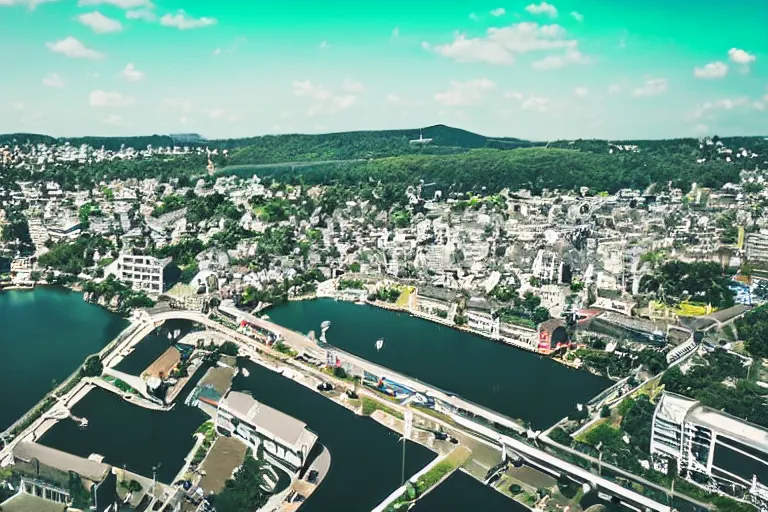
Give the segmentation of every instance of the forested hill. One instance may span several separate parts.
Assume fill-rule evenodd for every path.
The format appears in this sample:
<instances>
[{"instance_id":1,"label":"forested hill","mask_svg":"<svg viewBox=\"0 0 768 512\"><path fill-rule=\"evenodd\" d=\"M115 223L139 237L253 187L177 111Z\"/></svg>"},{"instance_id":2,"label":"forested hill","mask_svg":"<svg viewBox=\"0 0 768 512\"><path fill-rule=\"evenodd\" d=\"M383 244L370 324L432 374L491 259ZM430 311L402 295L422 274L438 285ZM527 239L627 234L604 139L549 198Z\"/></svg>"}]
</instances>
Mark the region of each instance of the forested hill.
<instances>
[{"instance_id":1,"label":"forested hill","mask_svg":"<svg viewBox=\"0 0 768 512\"><path fill-rule=\"evenodd\" d=\"M154 147L164 147L178 145L197 146L230 150L230 165L255 164L301 161L365 159L414 154L450 154L478 148L515 149L521 147L530 147L537 144L524 140L512 138L490 138L464 130L441 125L421 129L422 136L433 140L427 145L411 144L410 140L419 139L420 129L347 132L311 135L307 134L268 135L256 137L234 139L198 140L188 137L177 137L170 135L159 135L128 137L91 137L57 138L34 134L18 134L0 135L0 144L44 143L49 144L68 142L75 147L83 144L115 151L122 146L143 149L150 145Z\"/></svg>"}]
</instances>

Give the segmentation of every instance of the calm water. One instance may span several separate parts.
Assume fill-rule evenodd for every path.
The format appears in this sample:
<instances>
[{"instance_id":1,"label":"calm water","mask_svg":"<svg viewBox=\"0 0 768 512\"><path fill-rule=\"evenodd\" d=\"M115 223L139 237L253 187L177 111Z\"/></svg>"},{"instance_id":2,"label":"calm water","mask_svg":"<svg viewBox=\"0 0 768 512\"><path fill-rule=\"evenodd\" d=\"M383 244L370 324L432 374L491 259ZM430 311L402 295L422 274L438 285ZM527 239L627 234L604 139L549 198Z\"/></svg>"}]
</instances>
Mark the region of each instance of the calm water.
<instances>
[{"instance_id":1,"label":"calm water","mask_svg":"<svg viewBox=\"0 0 768 512\"><path fill-rule=\"evenodd\" d=\"M114 369L133 375L139 375L177 340L181 338L187 333L194 329L194 323L187 320L170 320L165 322L157 329L145 337L139 344L135 346L133 351L116 365ZM172 333L176 330L180 331L179 337L174 339L169 339L167 334Z\"/></svg>"},{"instance_id":2,"label":"calm water","mask_svg":"<svg viewBox=\"0 0 768 512\"><path fill-rule=\"evenodd\" d=\"M32 291L10 291L0 292L0 389L4 390L0 410L0 431L5 429L43 397L52 387L53 381L61 382L81 364L88 355L97 352L112 340L128 325L126 320L102 308L85 302L81 295L64 289L40 287Z\"/></svg>"},{"instance_id":3,"label":"calm water","mask_svg":"<svg viewBox=\"0 0 768 512\"><path fill-rule=\"evenodd\" d=\"M193 433L209 417L198 409L184 405L183 400L206 371L201 368L181 393L174 408L168 412L150 410L132 405L121 398L101 388L94 389L72 408L73 415L87 418L89 422L87 429L80 429L74 421L60 421L39 440L42 444L84 457L94 453L104 456L106 463L151 477L153 465L161 464L157 472L158 480L169 484L182 467L184 459L194 445Z\"/></svg>"},{"instance_id":4,"label":"calm water","mask_svg":"<svg viewBox=\"0 0 768 512\"><path fill-rule=\"evenodd\" d=\"M534 428L545 428L569 413L577 403L583 403L612 384L608 379L571 369L544 357L407 315L373 307L328 299L289 303L267 310L272 321L303 333L313 330L319 335L321 321L329 320L333 323L326 335L327 341L336 347L463 397L513 418L529 421ZM386 341L381 351L376 351L374 344L380 337Z\"/></svg>"},{"instance_id":5,"label":"calm water","mask_svg":"<svg viewBox=\"0 0 768 512\"><path fill-rule=\"evenodd\" d=\"M419 500L413 510L417 512L445 512L449 511L462 512L468 511L509 512L527 512L528 508L476 480L462 471L457 471L425 497Z\"/></svg>"},{"instance_id":6,"label":"calm water","mask_svg":"<svg viewBox=\"0 0 768 512\"><path fill-rule=\"evenodd\" d=\"M233 389L250 391L255 399L304 421L312 431L318 434L319 440L329 450L332 459L330 471L320 486L301 508L302 512L326 512L330 511L349 512L370 511L401 484L401 461L402 449L396 433L368 418L358 416L305 387L254 363L246 363L250 377L237 376L233 384ZM416 473L434 458L435 454L420 445L409 442L406 448L406 478Z\"/></svg>"}]
</instances>

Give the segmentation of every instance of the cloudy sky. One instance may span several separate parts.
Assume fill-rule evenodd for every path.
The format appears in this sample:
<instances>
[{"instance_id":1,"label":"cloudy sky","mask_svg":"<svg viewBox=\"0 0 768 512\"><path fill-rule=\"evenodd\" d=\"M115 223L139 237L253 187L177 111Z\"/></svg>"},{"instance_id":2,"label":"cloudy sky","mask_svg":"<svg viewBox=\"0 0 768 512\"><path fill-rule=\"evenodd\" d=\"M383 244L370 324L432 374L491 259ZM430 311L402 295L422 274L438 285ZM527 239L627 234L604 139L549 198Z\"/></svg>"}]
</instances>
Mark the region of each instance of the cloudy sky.
<instances>
[{"instance_id":1,"label":"cloudy sky","mask_svg":"<svg viewBox=\"0 0 768 512\"><path fill-rule=\"evenodd\" d=\"M659 138L703 135L768 134L768 2L764 0L611 0L494 1L408 0L216 0L0 0L0 47L4 48L0 78L0 132L37 132L60 136L197 132L208 137L232 137L264 134L418 127L442 123L486 134L545 140L557 138Z\"/></svg>"}]
</instances>

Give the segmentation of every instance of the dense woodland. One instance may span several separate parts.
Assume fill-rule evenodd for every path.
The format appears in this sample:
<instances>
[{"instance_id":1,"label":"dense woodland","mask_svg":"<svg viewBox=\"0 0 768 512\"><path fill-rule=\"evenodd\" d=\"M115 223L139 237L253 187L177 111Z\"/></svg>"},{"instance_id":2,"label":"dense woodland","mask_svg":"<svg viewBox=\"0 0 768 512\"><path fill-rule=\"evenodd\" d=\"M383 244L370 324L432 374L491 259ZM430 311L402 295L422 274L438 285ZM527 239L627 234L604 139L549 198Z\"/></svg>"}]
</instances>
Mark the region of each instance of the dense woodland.
<instances>
[{"instance_id":1,"label":"dense woodland","mask_svg":"<svg viewBox=\"0 0 768 512\"><path fill-rule=\"evenodd\" d=\"M713 145L700 149L698 139L682 139L655 141L623 141L619 144L638 145L637 152L615 150L607 140L553 141L546 146L520 139L502 138L496 139L441 125L423 129L423 137L434 139L428 146L412 145L408 141L419 137L419 130L366 131L316 135L283 135L184 143L188 145L229 150L228 155L219 154L213 158L218 169L245 177L255 174L290 183L337 185L349 191L369 194L378 183L398 189L424 181L444 191L495 193L505 188L528 188L536 192L546 189L571 190L585 185L595 192L612 192L628 187L643 189L653 183L687 188L692 182L713 187L737 181L742 165L726 162ZM60 183L67 189L83 188L108 178L172 178L205 176L206 155L184 155L120 160L82 165L73 164L52 166L45 170L43 177ZM124 145L138 148L174 145L171 136L113 138L105 137L58 139L40 135L12 134L0 136L0 143L37 142L83 144L115 150ZM762 155L768 154L768 141L760 137L720 138L724 144L735 150L745 147ZM305 165L269 165L303 161ZM753 160L755 166L762 165L765 157ZM19 179L33 178L19 171ZM697 164L697 158L707 158L707 163Z\"/></svg>"}]
</instances>

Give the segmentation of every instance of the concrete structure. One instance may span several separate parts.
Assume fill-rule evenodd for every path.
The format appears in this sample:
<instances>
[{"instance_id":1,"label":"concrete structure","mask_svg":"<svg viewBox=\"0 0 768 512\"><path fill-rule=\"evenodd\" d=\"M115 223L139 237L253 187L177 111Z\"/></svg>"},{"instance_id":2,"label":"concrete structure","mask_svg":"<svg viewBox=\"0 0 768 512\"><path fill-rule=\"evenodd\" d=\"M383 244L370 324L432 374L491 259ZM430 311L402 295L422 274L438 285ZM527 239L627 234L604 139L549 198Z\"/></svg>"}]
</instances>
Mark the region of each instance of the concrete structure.
<instances>
[{"instance_id":1,"label":"concrete structure","mask_svg":"<svg viewBox=\"0 0 768 512\"><path fill-rule=\"evenodd\" d=\"M660 459L660 470L674 459L678 471L685 479L711 490L753 503L762 510L768 509L768 430L716 410L703 406L696 400L665 392L660 399L654 412L651 439L651 453Z\"/></svg>"},{"instance_id":2,"label":"concrete structure","mask_svg":"<svg viewBox=\"0 0 768 512\"><path fill-rule=\"evenodd\" d=\"M125 254L121 254L118 258L105 269L105 274L113 274L119 279L131 283L134 290L142 290L152 294L161 294L164 290L164 286L163 269L173 260L170 258L160 259L150 256L137 256Z\"/></svg>"},{"instance_id":3,"label":"concrete structure","mask_svg":"<svg viewBox=\"0 0 768 512\"><path fill-rule=\"evenodd\" d=\"M305 423L277 410L258 402L250 395L240 392L231 391L220 401L215 421L217 429L228 432L241 438L256 452L262 447L265 456L296 471L300 470L305 464L309 455L317 440L317 435L309 430Z\"/></svg>"},{"instance_id":4,"label":"concrete structure","mask_svg":"<svg viewBox=\"0 0 768 512\"><path fill-rule=\"evenodd\" d=\"M117 510L117 481L111 466L95 460L86 459L32 442L21 442L13 448L14 469L29 477L22 486L21 492L27 492L57 503L68 502L71 498L71 480L74 475L81 480L83 487L91 494L92 510L103 512Z\"/></svg>"}]
</instances>

